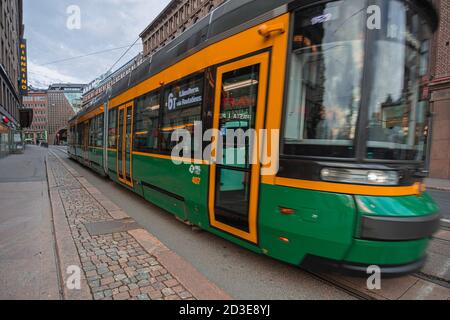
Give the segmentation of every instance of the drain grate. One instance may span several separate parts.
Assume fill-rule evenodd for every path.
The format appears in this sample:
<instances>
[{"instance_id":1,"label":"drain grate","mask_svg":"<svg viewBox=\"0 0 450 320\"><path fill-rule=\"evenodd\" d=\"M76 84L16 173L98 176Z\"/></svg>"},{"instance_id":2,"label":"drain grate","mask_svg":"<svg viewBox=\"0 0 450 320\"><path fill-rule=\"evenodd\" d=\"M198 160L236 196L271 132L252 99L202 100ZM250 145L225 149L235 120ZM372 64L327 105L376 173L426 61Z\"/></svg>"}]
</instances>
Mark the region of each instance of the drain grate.
<instances>
[{"instance_id":1,"label":"drain grate","mask_svg":"<svg viewBox=\"0 0 450 320\"><path fill-rule=\"evenodd\" d=\"M119 233L142 228L132 219L124 219L122 220L116 220L100 222L90 223L86 223L85 226L87 230L91 236L95 236L115 233Z\"/></svg>"}]
</instances>

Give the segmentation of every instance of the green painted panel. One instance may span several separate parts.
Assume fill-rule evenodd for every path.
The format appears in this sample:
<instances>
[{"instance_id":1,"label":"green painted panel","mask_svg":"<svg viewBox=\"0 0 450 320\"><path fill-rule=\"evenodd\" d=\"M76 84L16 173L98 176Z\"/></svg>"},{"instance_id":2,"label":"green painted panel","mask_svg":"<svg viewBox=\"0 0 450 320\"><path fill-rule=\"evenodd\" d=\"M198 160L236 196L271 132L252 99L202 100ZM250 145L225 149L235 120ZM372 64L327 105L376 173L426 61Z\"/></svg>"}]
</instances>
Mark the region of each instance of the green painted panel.
<instances>
[{"instance_id":1,"label":"green painted panel","mask_svg":"<svg viewBox=\"0 0 450 320\"><path fill-rule=\"evenodd\" d=\"M151 202L161 208L168 211L181 219L185 220L187 217L185 203L172 197L160 192L144 186L143 189L143 195L145 199Z\"/></svg>"},{"instance_id":2,"label":"green painted panel","mask_svg":"<svg viewBox=\"0 0 450 320\"><path fill-rule=\"evenodd\" d=\"M438 207L428 193L424 193L420 196L387 197L384 197L356 196L355 198L359 213L363 215L393 216L400 217L413 217L430 215L439 211Z\"/></svg>"},{"instance_id":3,"label":"green painted panel","mask_svg":"<svg viewBox=\"0 0 450 320\"><path fill-rule=\"evenodd\" d=\"M355 229L355 233L358 238L361 228L362 216L367 215L373 215L391 217L405 217L403 218L425 216L434 214L438 212L440 209L428 193L424 193L419 196L385 197L359 196L355 196L355 200L357 205L359 217L358 222Z\"/></svg>"},{"instance_id":4,"label":"green painted panel","mask_svg":"<svg viewBox=\"0 0 450 320\"><path fill-rule=\"evenodd\" d=\"M206 224L207 201L208 179L208 167L201 165L182 164L178 165L174 164L171 160L137 155L133 156L133 177L137 185L141 186L148 184L163 190L167 193L172 194L185 199L186 213L183 217L180 213L180 218L189 220L193 224L205 226Z\"/></svg>"},{"instance_id":5,"label":"green painted panel","mask_svg":"<svg viewBox=\"0 0 450 320\"><path fill-rule=\"evenodd\" d=\"M414 241L388 242L383 242L360 240L355 239L351 249L345 259L347 261L355 263L386 265L398 265L410 263L419 260L424 256L429 240L430 239L425 239Z\"/></svg>"},{"instance_id":6,"label":"green painted panel","mask_svg":"<svg viewBox=\"0 0 450 320\"><path fill-rule=\"evenodd\" d=\"M116 164L117 152L115 151L108 150L108 163L109 175L112 180L117 181Z\"/></svg>"},{"instance_id":7,"label":"green painted panel","mask_svg":"<svg viewBox=\"0 0 450 320\"><path fill-rule=\"evenodd\" d=\"M260 233L260 244L267 255L298 265L306 254L310 254L337 260L343 259L352 243L356 217L356 211L353 196L267 185L261 185L259 221ZM294 209L294 214L284 215L280 213L279 207ZM279 237L284 237L289 239L288 243L280 240Z\"/></svg>"},{"instance_id":8,"label":"green painted panel","mask_svg":"<svg viewBox=\"0 0 450 320\"><path fill-rule=\"evenodd\" d=\"M75 155L78 157L82 158L83 156L83 152L81 147L77 147L75 148L76 152Z\"/></svg>"},{"instance_id":9,"label":"green painted panel","mask_svg":"<svg viewBox=\"0 0 450 320\"><path fill-rule=\"evenodd\" d=\"M103 149L89 148L89 155L90 167L96 171L102 174L104 174L103 171Z\"/></svg>"}]
</instances>

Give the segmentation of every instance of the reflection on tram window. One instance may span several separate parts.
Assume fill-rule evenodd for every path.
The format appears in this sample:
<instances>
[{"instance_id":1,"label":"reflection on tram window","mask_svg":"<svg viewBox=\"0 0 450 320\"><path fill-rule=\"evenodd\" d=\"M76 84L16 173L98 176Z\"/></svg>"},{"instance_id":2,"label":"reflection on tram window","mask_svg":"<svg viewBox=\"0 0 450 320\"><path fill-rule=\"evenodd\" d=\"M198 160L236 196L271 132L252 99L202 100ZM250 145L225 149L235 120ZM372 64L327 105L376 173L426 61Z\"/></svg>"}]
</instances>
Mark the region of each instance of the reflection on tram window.
<instances>
[{"instance_id":1,"label":"reflection on tram window","mask_svg":"<svg viewBox=\"0 0 450 320\"><path fill-rule=\"evenodd\" d=\"M103 123L104 115L102 114L95 117L90 120L89 137L89 146L94 147L103 147Z\"/></svg>"},{"instance_id":2,"label":"reflection on tram window","mask_svg":"<svg viewBox=\"0 0 450 320\"><path fill-rule=\"evenodd\" d=\"M178 129L184 129L189 131L193 137L195 121L201 121L201 115L203 100L203 95L204 75L202 74L178 82L170 86L164 90L164 105L162 121L160 132L161 144L161 150L164 152L171 152L178 142L172 141L172 133ZM192 146L193 152L201 148L201 141L196 141L192 138ZM184 156L188 157L192 157L192 153Z\"/></svg>"},{"instance_id":3,"label":"reflection on tram window","mask_svg":"<svg viewBox=\"0 0 450 320\"><path fill-rule=\"evenodd\" d=\"M77 146L81 146L83 142L83 126L80 124L78 124L76 128L76 142Z\"/></svg>"},{"instance_id":4,"label":"reflection on tram window","mask_svg":"<svg viewBox=\"0 0 450 320\"><path fill-rule=\"evenodd\" d=\"M355 153L354 143L361 96L361 87L364 57L364 36L365 6L363 1L350 0L333 2L298 12L295 17L295 22L289 84L289 90L284 129L284 153L288 155L322 156L327 157L354 157Z\"/></svg>"},{"instance_id":5,"label":"reflection on tram window","mask_svg":"<svg viewBox=\"0 0 450 320\"><path fill-rule=\"evenodd\" d=\"M95 146L98 147L103 147L104 141L103 142L104 134L103 136L104 128L104 114L100 114L102 115L97 116L97 126L95 136Z\"/></svg>"},{"instance_id":6,"label":"reflection on tram window","mask_svg":"<svg viewBox=\"0 0 450 320\"><path fill-rule=\"evenodd\" d=\"M406 8L406 4L400 1L378 1L383 14L387 17L380 30L371 32L375 40L373 46L373 58L369 63L372 81L369 109L368 158L373 159L408 160L422 160L424 156L428 127L427 111L428 107L427 103L420 100L420 89L421 76L424 72L424 55L427 51L429 32L417 14Z\"/></svg>"},{"instance_id":7,"label":"reflection on tram window","mask_svg":"<svg viewBox=\"0 0 450 320\"><path fill-rule=\"evenodd\" d=\"M126 123L125 150L125 179L129 181L131 178L131 150L132 128L132 120L133 122L132 108L130 107L126 109Z\"/></svg>"},{"instance_id":8,"label":"reflection on tram window","mask_svg":"<svg viewBox=\"0 0 450 320\"><path fill-rule=\"evenodd\" d=\"M117 146L117 127L116 129L117 123L117 109L114 109L109 111L108 120L109 118L108 127L108 148L116 148Z\"/></svg>"},{"instance_id":9,"label":"reflection on tram window","mask_svg":"<svg viewBox=\"0 0 450 320\"><path fill-rule=\"evenodd\" d=\"M223 74L222 85L222 90L219 128L223 140L222 163L225 165L249 168L250 156L251 133L250 129L255 127L256 104L259 85L259 65L254 65ZM237 138L241 132L246 137ZM233 136L237 137L232 139Z\"/></svg>"},{"instance_id":10,"label":"reflection on tram window","mask_svg":"<svg viewBox=\"0 0 450 320\"><path fill-rule=\"evenodd\" d=\"M149 152L157 150L158 144L158 130L159 122L160 100L160 96L159 91L155 93L152 93L138 99L135 107L134 134L134 141L133 146L134 150L142 152Z\"/></svg>"},{"instance_id":11,"label":"reflection on tram window","mask_svg":"<svg viewBox=\"0 0 450 320\"><path fill-rule=\"evenodd\" d=\"M231 169L219 168L216 184L219 186L216 190L215 208L216 220L247 232L249 231L249 223L248 218L250 190L250 179L251 173L248 171L240 171Z\"/></svg>"},{"instance_id":12,"label":"reflection on tram window","mask_svg":"<svg viewBox=\"0 0 450 320\"><path fill-rule=\"evenodd\" d=\"M215 210L216 220L244 231L249 232L249 206L251 169L250 162L251 152L250 148L251 144L248 136L244 139L230 139L226 137L238 130L246 134L251 129L255 128L258 94L260 82L260 65L257 64L228 72L222 75L222 86L219 127L223 140L223 162L218 166L218 170L215 191Z\"/></svg>"}]
</instances>

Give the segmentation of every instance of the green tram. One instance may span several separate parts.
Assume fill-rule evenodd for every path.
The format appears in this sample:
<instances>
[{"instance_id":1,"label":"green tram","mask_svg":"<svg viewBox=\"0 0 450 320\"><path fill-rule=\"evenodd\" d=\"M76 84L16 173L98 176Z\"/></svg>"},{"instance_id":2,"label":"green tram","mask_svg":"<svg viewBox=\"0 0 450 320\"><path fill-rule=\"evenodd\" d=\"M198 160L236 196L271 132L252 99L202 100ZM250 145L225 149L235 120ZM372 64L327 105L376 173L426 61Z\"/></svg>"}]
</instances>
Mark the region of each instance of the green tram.
<instances>
[{"instance_id":1,"label":"green tram","mask_svg":"<svg viewBox=\"0 0 450 320\"><path fill-rule=\"evenodd\" d=\"M414 272L424 265L428 242L439 226L439 209L426 192L423 183L429 125L428 105L423 88L428 66L429 41L438 24L438 15L428 0L344 0L338 1L232 0L223 4L163 48L87 106L70 121L69 144L70 157L106 176L184 221L248 249L295 265L324 266L365 273L368 265L379 265L385 274L394 275ZM213 129L221 133L210 140L216 148L225 131L238 128L278 132L277 140L266 139L264 144L277 159L251 162L249 144L225 143L223 154L235 154L246 159L243 165L219 161L214 151L206 161L201 155L207 144L197 140L180 157L182 164L174 163L171 153L175 145L172 135L179 128L191 133ZM278 170L266 170L275 162Z\"/></svg>"}]
</instances>

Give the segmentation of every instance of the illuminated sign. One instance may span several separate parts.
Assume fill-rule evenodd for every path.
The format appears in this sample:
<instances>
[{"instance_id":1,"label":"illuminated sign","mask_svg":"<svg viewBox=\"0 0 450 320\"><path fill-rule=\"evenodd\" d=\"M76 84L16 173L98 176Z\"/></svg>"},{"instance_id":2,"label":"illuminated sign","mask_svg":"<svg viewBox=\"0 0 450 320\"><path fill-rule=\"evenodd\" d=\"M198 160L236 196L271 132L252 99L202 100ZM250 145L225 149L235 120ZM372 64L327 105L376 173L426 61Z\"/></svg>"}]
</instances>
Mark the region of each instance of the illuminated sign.
<instances>
[{"instance_id":1,"label":"illuminated sign","mask_svg":"<svg viewBox=\"0 0 450 320\"><path fill-rule=\"evenodd\" d=\"M28 84L27 63L27 46L26 39L21 39L20 42L19 52L20 54L20 91L21 95L27 95L28 93Z\"/></svg>"},{"instance_id":2,"label":"illuminated sign","mask_svg":"<svg viewBox=\"0 0 450 320\"><path fill-rule=\"evenodd\" d=\"M180 86L173 87L171 90L166 92L166 108L170 111L175 111L196 106L201 105L203 100L203 94L202 81L195 81L198 83L193 83L191 87L187 84Z\"/></svg>"}]
</instances>

